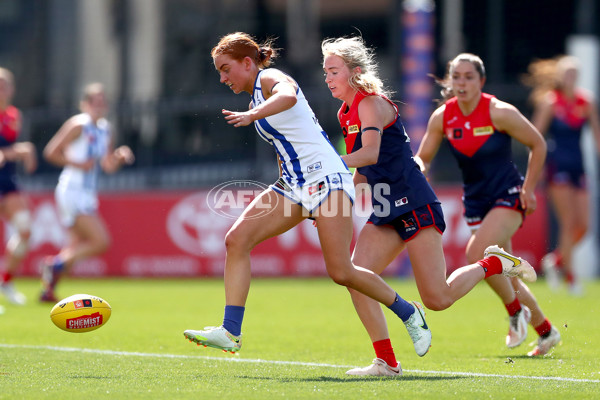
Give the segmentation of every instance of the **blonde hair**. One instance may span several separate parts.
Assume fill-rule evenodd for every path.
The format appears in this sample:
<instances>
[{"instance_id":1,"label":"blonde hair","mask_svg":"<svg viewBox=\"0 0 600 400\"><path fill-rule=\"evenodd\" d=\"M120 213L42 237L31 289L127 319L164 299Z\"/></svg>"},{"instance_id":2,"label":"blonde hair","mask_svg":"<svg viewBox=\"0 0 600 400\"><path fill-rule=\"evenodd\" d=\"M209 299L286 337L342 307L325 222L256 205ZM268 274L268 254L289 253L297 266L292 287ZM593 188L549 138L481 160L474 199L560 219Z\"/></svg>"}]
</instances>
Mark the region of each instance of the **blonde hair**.
<instances>
[{"instance_id":1,"label":"blonde hair","mask_svg":"<svg viewBox=\"0 0 600 400\"><path fill-rule=\"evenodd\" d=\"M278 50L272 47L274 39L267 39L264 43L260 44L249 34L241 32L235 32L224 36L220 39L217 45L212 49L211 54L213 59L220 55L227 55L236 60L241 60L249 56L260 68L264 68L268 67L272 64L272 60L277 57Z\"/></svg>"},{"instance_id":2,"label":"blonde hair","mask_svg":"<svg viewBox=\"0 0 600 400\"><path fill-rule=\"evenodd\" d=\"M529 97L529 101L534 105L536 105L543 101L547 94L552 91L561 89L561 77L564 72L570 69L579 69L579 62L577 58L573 56L560 55L549 59L537 59L528 65L528 73L522 77L522 82L533 89Z\"/></svg>"},{"instance_id":3,"label":"blonde hair","mask_svg":"<svg viewBox=\"0 0 600 400\"><path fill-rule=\"evenodd\" d=\"M2 79L9 83L9 84L14 86L15 81L13 73L9 70L5 68L1 67L0 68L0 79Z\"/></svg>"},{"instance_id":4,"label":"blonde hair","mask_svg":"<svg viewBox=\"0 0 600 400\"><path fill-rule=\"evenodd\" d=\"M442 95L441 104L453 97L454 95L451 84L451 77L458 64L461 62L467 62L471 63L482 79L486 77L485 67L483 62L479 56L471 53L461 53L447 63L446 73L443 79L435 78L436 83L442 87L440 94Z\"/></svg>"},{"instance_id":5,"label":"blonde hair","mask_svg":"<svg viewBox=\"0 0 600 400\"><path fill-rule=\"evenodd\" d=\"M351 75L349 81L350 86L360 92L381 94L387 97L391 96L392 92L386 89L378 75L378 66L375 60L374 50L367 47L364 40L360 37L334 38L324 40L321 45L322 53L324 58L331 55L339 56L350 71ZM360 71L355 71L356 66L360 68Z\"/></svg>"}]
</instances>

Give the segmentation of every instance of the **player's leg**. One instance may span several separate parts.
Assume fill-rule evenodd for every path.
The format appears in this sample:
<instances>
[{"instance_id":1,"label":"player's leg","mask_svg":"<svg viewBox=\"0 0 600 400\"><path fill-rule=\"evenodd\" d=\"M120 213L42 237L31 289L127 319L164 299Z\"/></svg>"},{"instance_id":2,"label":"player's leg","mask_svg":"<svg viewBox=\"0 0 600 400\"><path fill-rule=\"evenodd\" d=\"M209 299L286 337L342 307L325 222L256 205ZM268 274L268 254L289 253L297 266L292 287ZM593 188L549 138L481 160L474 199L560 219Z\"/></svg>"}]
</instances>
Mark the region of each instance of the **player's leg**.
<instances>
[{"instance_id":1,"label":"player's leg","mask_svg":"<svg viewBox=\"0 0 600 400\"><path fill-rule=\"evenodd\" d=\"M385 317L380 303L353 289L348 288L356 311L372 342L376 357L372 364L364 368L355 368L346 372L350 375L364 375L377 376L400 375L401 371L392 346ZM362 229L359 235L353 252L352 259L353 264L369 269L380 275L385 269L398 255L404 247L404 243L394 229L390 225L378 226L368 223Z\"/></svg>"},{"instance_id":2,"label":"player's leg","mask_svg":"<svg viewBox=\"0 0 600 400\"><path fill-rule=\"evenodd\" d=\"M253 200L227 233L225 238L226 256L224 277L225 281L226 305L244 306L249 291L251 270L250 265L250 253L254 247L265 240L279 235L287 231L305 219L302 213L302 207L271 189L267 189Z\"/></svg>"},{"instance_id":3,"label":"player's leg","mask_svg":"<svg viewBox=\"0 0 600 400\"><path fill-rule=\"evenodd\" d=\"M251 202L226 235L225 244L227 249L224 275L226 302L224 316L222 325L218 327L210 327L203 330L186 330L183 335L189 340L202 345L220 349L234 353L241 349L241 330L245 309L245 305L249 290L251 275L250 252L256 245L267 239L286 232L304 219L301 207L271 189L267 189Z\"/></svg>"},{"instance_id":4,"label":"player's leg","mask_svg":"<svg viewBox=\"0 0 600 400\"><path fill-rule=\"evenodd\" d=\"M522 212L508 208L495 207L487 213L478 229L474 232L468 243L466 253L468 262L474 262L481 257L488 246L498 244L508 252L512 252L511 238L522 223ZM517 296L509 278L501 275L495 275L486 279L486 283L494 290L504 305L509 315L509 329L506 339L506 344L510 349L519 345L527 338L527 326L531 318L531 310L522 306Z\"/></svg>"},{"instance_id":5,"label":"player's leg","mask_svg":"<svg viewBox=\"0 0 600 400\"><path fill-rule=\"evenodd\" d=\"M558 248L560 253L565 274L568 282L573 280L572 265L572 251L574 244L576 225L576 206L573 202L575 198L575 191L573 187L565 182L560 184L551 184L549 188L549 192L559 229Z\"/></svg>"},{"instance_id":6,"label":"player's leg","mask_svg":"<svg viewBox=\"0 0 600 400\"><path fill-rule=\"evenodd\" d=\"M13 274L21 264L27 253L29 239L31 235L31 217L28 205L26 200L19 192L10 192L3 197L0 206L2 218L11 225L13 232L7 242L6 249L5 266L6 270L3 273L0 282L0 290L11 303L19 305L25 304L26 300L25 296L16 290L12 281Z\"/></svg>"},{"instance_id":7,"label":"player's leg","mask_svg":"<svg viewBox=\"0 0 600 400\"><path fill-rule=\"evenodd\" d=\"M43 291L40 297L40 301L45 301L52 302L57 300L54 292L60 279L67 274L76 262L92 257L104 254L110 246L110 235L104 222L99 215L91 214L93 215L80 214L75 217L74 222L68 229L69 235L69 243L60 250L59 254L46 260L42 266L42 279Z\"/></svg>"},{"instance_id":8,"label":"player's leg","mask_svg":"<svg viewBox=\"0 0 600 400\"><path fill-rule=\"evenodd\" d=\"M542 356L546 354L556 345L560 342L561 338L559 331L544 314L535 297L527 285L518 278L511 278L511 282L520 301L531 310L531 323L538 335L538 339L536 347L527 354L530 356Z\"/></svg>"},{"instance_id":9,"label":"player's leg","mask_svg":"<svg viewBox=\"0 0 600 400\"><path fill-rule=\"evenodd\" d=\"M573 246L576 246L587 233L589 221L589 196L588 191L584 188L576 188L574 195L574 204L571 206L575 212L573 235ZM569 289L571 294L578 296L579 295L583 295L583 287L577 275L577 271L572 259L573 253L571 251L571 270L572 278Z\"/></svg>"},{"instance_id":10,"label":"player's leg","mask_svg":"<svg viewBox=\"0 0 600 400\"><path fill-rule=\"evenodd\" d=\"M372 271L362 267L353 265L350 256L350 248L353 227L351 209L352 205L348 196L342 190L332 192L319 208L315 215L319 237L328 274L336 283L355 290L385 305L397 315L406 325L418 355L424 355L430 347L431 333L424 320L423 313L417 304L408 302L400 297L381 277Z\"/></svg>"}]
</instances>

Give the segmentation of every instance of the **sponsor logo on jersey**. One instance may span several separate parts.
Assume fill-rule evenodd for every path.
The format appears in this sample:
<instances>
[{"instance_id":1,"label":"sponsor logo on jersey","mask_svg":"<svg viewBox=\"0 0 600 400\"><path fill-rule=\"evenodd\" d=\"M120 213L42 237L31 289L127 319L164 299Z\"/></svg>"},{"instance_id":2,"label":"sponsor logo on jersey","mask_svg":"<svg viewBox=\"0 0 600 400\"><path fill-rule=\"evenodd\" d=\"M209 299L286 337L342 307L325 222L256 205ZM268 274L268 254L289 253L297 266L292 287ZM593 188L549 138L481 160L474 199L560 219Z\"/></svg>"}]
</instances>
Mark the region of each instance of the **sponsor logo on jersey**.
<instances>
[{"instance_id":1,"label":"sponsor logo on jersey","mask_svg":"<svg viewBox=\"0 0 600 400\"><path fill-rule=\"evenodd\" d=\"M481 136L490 135L494 133L494 130L492 126L486 126L482 127L478 127L473 129L473 135L476 136Z\"/></svg>"},{"instance_id":2,"label":"sponsor logo on jersey","mask_svg":"<svg viewBox=\"0 0 600 400\"><path fill-rule=\"evenodd\" d=\"M464 126L467 130L470 130L471 128L470 121L467 121Z\"/></svg>"},{"instance_id":3,"label":"sponsor logo on jersey","mask_svg":"<svg viewBox=\"0 0 600 400\"><path fill-rule=\"evenodd\" d=\"M322 169L322 165L321 162L317 162L312 164L307 167L307 173L311 173Z\"/></svg>"},{"instance_id":4,"label":"sponsor logo on jersey","mask_svg":"<svg viewBox=\"0 0 600 400\"><path fill-rule=\"evenodd\" d=\"M462 128L456 128L452 130L452 134L451 138L456 140L457 139L462 139L463 135L463 131Z\"/></svg>"},{"instance_id":5,"label":"sponsor logo on jersey","mask_svg":"<svg viewBox=\"0 0 600 400\"><path fill-rule=\"evenodd\" d=\"M358 125L351 125L350 127L349 125L348 132L350 134L354 134L359 132L359 128Z\"/></svg>"},{"instance_id":6,"label":"sponsor logo on jersey","mask_svg":"<svg viewBox=\"0 0 600 400\"><path fill-rule=\"evenodd\" d=\"M395 205L396 207L400 207L400 206L408 204L408 200L407 197L403 197L403 198L395 200Z\"/></svg>"}]
</instances>

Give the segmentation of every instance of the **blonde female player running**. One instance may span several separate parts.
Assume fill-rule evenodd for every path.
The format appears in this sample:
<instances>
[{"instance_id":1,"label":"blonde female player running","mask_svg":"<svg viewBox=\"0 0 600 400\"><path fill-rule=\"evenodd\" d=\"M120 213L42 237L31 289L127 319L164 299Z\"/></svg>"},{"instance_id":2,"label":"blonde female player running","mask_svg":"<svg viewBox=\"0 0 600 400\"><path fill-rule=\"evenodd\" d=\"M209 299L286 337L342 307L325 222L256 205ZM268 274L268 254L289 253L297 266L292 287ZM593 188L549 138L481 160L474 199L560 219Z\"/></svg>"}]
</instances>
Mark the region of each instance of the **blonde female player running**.
<instances>
[{"instance_id":1,"label":"blonde female player running","mask_svg":"<svg viewBox=\"0 0 600 400\"><path fill-rule=\"evenodd\" d=\"M377 75L373 54L360 37L327 39L322 43L323 63L326 83L333 97L344 101L337 115L345 137L348 154L342 157L348 166L357 168L354 177L355 183L367 182L371 188L374 211L359 235L352 258L354 264L367 267L379 275L406 247L408 252L417 286L425 306L433 310L444 310L466 294L481 280L503 273L509 276L521 276L529 280L536 280L535 271L527 262L511 255L494 245L490 245L472 264L456 269L447 280L442 238L445 225L441 205L413 157L408 138L403 126L396 106L386 95L386 91ZM378 304L354 290L350 291L356 310L372 341L376 356L372 365L347 371L352 375L400 375L401 370L393 352L384 316Z\"/></svg>"}]
</instances>

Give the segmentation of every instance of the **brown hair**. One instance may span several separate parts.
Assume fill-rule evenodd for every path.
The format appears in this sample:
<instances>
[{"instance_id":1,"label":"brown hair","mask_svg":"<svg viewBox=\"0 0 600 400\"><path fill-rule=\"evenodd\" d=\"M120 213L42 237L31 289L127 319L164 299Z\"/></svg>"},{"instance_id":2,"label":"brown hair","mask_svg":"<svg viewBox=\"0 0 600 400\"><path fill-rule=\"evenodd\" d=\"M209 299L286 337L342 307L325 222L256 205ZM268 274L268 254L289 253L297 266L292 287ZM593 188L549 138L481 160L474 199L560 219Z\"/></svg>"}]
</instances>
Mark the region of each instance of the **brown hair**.
<instances>
[{"instance_id":1,"label":"brown hair","mask_svg":"<svg viewBox=\"0 0 600 400\"><path fill-rule=\"evenodd\" d=\"M226 35L221 38L216 46L212 49L211 54L213 59L220 55L227 55L236 60L241 60L248 56L261 68L265 68L270 66L273 60L277 55L277 49L272 47L273 39L267 39L264 43L260 44L249 34L241 32L237 32Z\"/></svg>"},{"instance_id":2,"label":"brown hair","mask_svg":"<svg viewBox=\"0 0 600 400\"><path fill-rule=\"evenodd\" d=\"M446 73L443 80L433 76L437 84L439 84L442 88L441 92L442 98L439 103L442 104L454 96L451 86L451 76L458 63L463 62L467 62L471 63L482 79L486 77L485 67L480 57L471 53L461 53L452 60L447 63Z\"/></svg>"}]
</instances>

